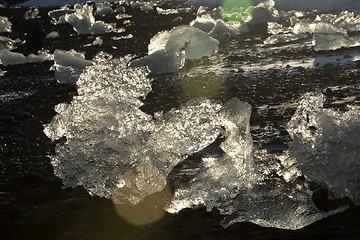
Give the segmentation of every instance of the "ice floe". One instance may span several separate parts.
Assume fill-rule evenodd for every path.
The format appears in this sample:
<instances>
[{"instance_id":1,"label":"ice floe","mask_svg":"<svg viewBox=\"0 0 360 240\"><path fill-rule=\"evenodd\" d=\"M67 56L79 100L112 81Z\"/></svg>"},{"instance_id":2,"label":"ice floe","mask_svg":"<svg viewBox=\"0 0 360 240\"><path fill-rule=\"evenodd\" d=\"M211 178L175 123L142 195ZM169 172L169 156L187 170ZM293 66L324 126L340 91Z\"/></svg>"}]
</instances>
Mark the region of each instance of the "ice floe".
<instances>
[{"instance_id":1,"label":"ice floe","mask_svg":"<svg viewBox=\"0 0 360 240\"><path fill-rule=\"evenodd\" d=\"M3 32L11 32L11 28L12 24L8 19L7 17L0 16L0 33Z\"/></svg>"},{"instance_id":2,"label":"ice floe","mask_svg":"<svg viewBox=\"0 0 360 240\"><path fill-rule=\"evenodd\" d=\"M112 14L114 12L109 2L98 2L100 3L96 3L95 6L96 7L95 16L104 16L110 14Z\"/></svg>"},{"instance_id":3,"label":"ice floe","mask_svg":"<svg viewBox=\"0 0 360 240\"><path fill-rule=\"evenodd\" d=\"M360 111L359 107L353 107L349 106L349 111L342 112L322 107L326 97L318 93L310 93L303 96L296 112L288 124L288 130L293 141L290 144L290 153L296 158L303 173L313 181L320 183L325 183L335 197L340 198L347 196L356 204L360 204L360 190L359 192L360 177L358 173L360 168L359 158L360 140Z\"/></svg>"},{"instance_id":4,"label":"ice floe","mask_svg":"<svg viewBox=\"0 0 360 240\"><path fill-rule=\"evenodd\" d=\"M152 73L164 73L175 72L181 69L184 65L186 59L198 59L204 56L210 56L218 52L218 41L199 29L188 25L182 25L171 29L173 30L160 32L151 39L148 47L149 51L149 55L135 61L132 65L136 66L143 65L148 65Z\"/></svg>"},{"instance_id":5,"label":"ice floe","mask_svg":"<svg viewBox=\"0 0 360 240\"><path fill-rule=\"evenodd\" d=\"M184 67L185 63L185 52L183 51L167 51L163 49L162 49L155 52L140 59L135 60L129 65L133 67L147 66L151 72L152 73L156 74L169 73L173 73L178 71Z\"/></svg>"},{"instance_id":6,"label":"ice floe","mask_svg":"<svg viewBox=\"0 0 360 240\"><path fill-rule=\"evenodd\" d=\"M63 180L64 186L69 187L83 186L90 194L110 198L117 204L136 204L148 195L162 190L170 179L177 164L193 154L204 149L214 142L218 137L222 137L222 141L219 145L221 152L209 152L201 157L201 163L188 182L176 181L176 176L173 183L175 192L166 210L173 213L187 207L196 207L204 204L209 211L215 207L223 214L228 216L221 222L225 227L237 222L250 221L262 226L292 229L298 229L310 224L317 220L343 210L346 206L327 213L317 209L311 199L312 192L305 180L297 177L302 174L294 157L287 155L279 156L281 167L267 165L268 171L259 168L255 163L254 151L257 157L261 156L264 162L271 161L272 155L254 150L250 128L251 105L234 98L222 103L203 98L192 99L180 107L150 115L139 109L143 105L140 99L145 97L151 90L151 79L147 77L147 71L143 68L132 68L128 66L131 56L118 59L114 59L109 55L101 53L93 60L94 64L88 66L78 79L78 95L74 97L71 103L62 103L55 107L57 114L44 130L45 134L53 140L66 137L66 142L57 144L56 153L51 160L55 174ZM264 172L278 171L285 180L276 177L264 182ZM357 137L357 132L350 136ZM356 142L356 138L350 140Z\"/></svg>"},{"instance_id":7,"label":"ice floe","mask_svg":"<svg viewBox=\"0 0 360 240\"><path fill-rule=\"evenodd\" d=\"M57 80L61 83L65 83L75 85L78 78L87 65L88 66L92 64L92 61L86 60L84 55L75 51L76 50L66 51L56 49L54 53L54 60L55 76Z\"/></svg>"},{"instance_id":8,"label":"ice floe","mask_svg":"<svg viewBox=\"0 0 360 240\"><path fill-rule=\"evenodd\" d=\"M6 65L22 64L30 62L40 62L49 60L53 60L53 55L45 52L41 52L39 55L33 54L29 54L28 56L24 56L23 54L16 52L11 52L10 50L6 49L0 49L0 58L2 62L3 65L8 66Z\"/></svg>"},{"instance_id":9,"label":"ice floe","mask_svg":"<svg viewBox=\"0 0 360 240\"><path fill-rule=\"evenodd\" d=\"M82 5L78 4L74 6L75 12L70 14L66 14L64 17L65 21L71 24L76 32L79 34L102 34L111 32L113 29L112 25L106 23L102 21L96 21L94 16L93 13L93 7L90 5L86 5L88 4Z\"/></svg>"},{"instance_id":10,"label":"ice floe","mask_svg":"<svg viewBox=\"0 0 360 240\"><path fill-rule=\"evenodd\" d=\"M25 20L34 19L37 17L40 12L37 8L32 8L34 9L31 9L25 12L24 16Z\"/></svg>"}]
</instances>

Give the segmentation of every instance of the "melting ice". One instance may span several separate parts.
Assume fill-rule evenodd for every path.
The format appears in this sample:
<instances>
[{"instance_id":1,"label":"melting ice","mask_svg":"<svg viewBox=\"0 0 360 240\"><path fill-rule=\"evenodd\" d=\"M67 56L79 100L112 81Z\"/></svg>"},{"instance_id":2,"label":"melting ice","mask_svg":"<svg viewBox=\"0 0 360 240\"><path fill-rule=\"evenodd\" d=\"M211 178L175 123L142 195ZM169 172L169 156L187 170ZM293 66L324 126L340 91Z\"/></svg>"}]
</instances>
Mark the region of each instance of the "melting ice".
<instances>
[{"instance_id":1,"label":"melting ice","mask_svg":"<svg viewBox=\"0 0 360 240\"><path fill-rule=\"evenodd\" d=\"M229 216L221 222L225 227L236 222L249 221L265 226L293 229L300 228L335 212L323 212L317 209L311 199L311 194L306 181L297 178L301 173L294 158L283 156L281 170L268 165L257 167L255 159L260 157L265 163L275 156L255 150L255 158L249 123L252 106L233 98L223 104L202 98L191 100L179 108L163 113L148 114L140 110L142 103L138 98L144 98L151 90L151 81L145 68L132 68L128 66L131 56L115 59L103 53L96 57L80 76L77 82L79 95L74 97L70 104L62 103L55 107L57 114L44 130L47 136L53 140L65 138L65 143L56 145L56 154L51 161L56 175L62 179L65 187L83 186L90 194L114 199L117 204L127 203L136 204L149 194L162 190L167 183L169 175L179 162L183 161L193 154L206 148L219 137L223 139L219 146L222 151L208 154L202 157L200 166L188 182L174 181L175 194L165 210L175 213L184 208L205 205L209 211L216 206L222 214ZM277 171L283 178L275 178L265 183L266 172ZM355 191L352 184L344 194ZM299 154L293 146L292 152L297 158ZM359 195L348 195L357 201ZM330 188L340 187L334 185Z\"/></svg>"},{"instance_id":2,"label":"melting ice","mask_svg":"<svg viewBox=\"0 0 360 240\"><path fill-rule=\"evenodd\" d=\"M288 130L293 140L289 151L279 155L274 155L254 148L250 132L251 106L234 98L222 103L203 98L193 99L178 108L150 115L141 110L142 101L152 89L148 69L153 73L166 73L179 71L188 59L197 59L215 54L219 51L219 42L224 42L229 38L246 32L251 24L268 24L269 38L263 43L274 44L312 38L315 50L331 50L356 45L357 41L347 33L360 31L360 21L358 16L348 12L335 15L319 13L315 19L305 17L307 13L278 11L290 6L288 1L273 1L269 0L254 6L253 15L240 24L229 23L222 19L220 8L208 9L204 7L199 8L195 20L189 25L177 26L171 30L158 33L150 40L148 56L133 61L133 56L115 59L104 53L99 54L93 61L85 60L82 54L57 50L54 55L56 74L59 81L78 85L78 93L69 104L63 103L55 107L57 114L43 131L54 141L63 138L65 142L56 146L56 154L52 158L55 174L62 179L65 187L83 186L90 194L111 198L118 204L127 203L136 204L148 195L162 190L171 178L175 189L174 196L166 207L167 211L175 213L186 207L206 206L208 210L216 208L227 217L222 222L224 227L236 222L249 221L263 226L293 229L298 229L336 212L344 210L345 206L333 211L324 212L316 208L311 198L313 192L309 189L308 181L326 185L335 198L348 197L355 203L359 204L358 150L359 146L359 108L351 107L345 113L323 108L323 95L306 94L300 102L298 109L288 125ZM96 22L92 12L92 7L87 5L76 5L73 10L65 8L49 13L55 20L69 22L80 35L111 32L111 26L101 22ZM190 156L207 148L212 144L217 144L221 151L202 154L198 167L192 171L189 181L177 181L176 166ZM104 15L112 13L107 3L97 5L99 10L94 15ZM132 7L138 7L144 11L154 9L152 4L135 3ZM284 19L289 20L287 26L281 24ZM116 9L117 13L124 14L124 9ZM271 173L276 173L277 177L270 177ZM191 1L198 4L206 1ZM299 0L290 4L300 4ZM220 1L211 1L215 5Z\"/></svg>"},{"instance_id":3,"label":"melting ice","mask_svg":"<svg viewBox=\"0 0 360 240\"><path fill-rule=\"evenodd\" d=\"M317 182L326 184L329 189L332 190L335 197L339 198L347 196L356 204L360 204L360 177L358 173L360 168L359 156L360 134L360 108L349 106L349 110L345 112L336 111L331 109L323 108L323 104L326 98L321 94L315 94L311 93L304 96L301 101L297 110L288 125L288 130L293 141L290 145L290 152L298 160L300 168L310 179Z\"/></svg>"}]
</instances>

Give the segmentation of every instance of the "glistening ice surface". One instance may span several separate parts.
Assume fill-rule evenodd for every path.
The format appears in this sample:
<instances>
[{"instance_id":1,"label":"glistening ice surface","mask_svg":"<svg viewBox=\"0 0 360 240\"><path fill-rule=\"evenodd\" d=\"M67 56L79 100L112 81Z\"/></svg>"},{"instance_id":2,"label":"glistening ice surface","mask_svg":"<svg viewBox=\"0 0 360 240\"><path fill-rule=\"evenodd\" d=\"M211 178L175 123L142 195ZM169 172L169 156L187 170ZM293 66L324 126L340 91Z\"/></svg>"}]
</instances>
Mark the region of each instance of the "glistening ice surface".
<instances>
[{"instance_id":1,"label":"glistening ice surface","mask_svg":"<svg viewBox=\"0 0 360 240\"><path fill-rule=\"evenodd\" d=\"M360 143L360 111L359 107L349 107L348 111L344 112L323 108L325 97L321 94L312 93L304 95L301 100L298 108L288 125L288 130L293 140L290 146L290 153L298 159L299 165L305 175L314 181L326 184L337 198L348 196L355 204L360 204L360 179L358 173L360 169L359 155Z\"/></svg>"},{"instance_id":2,"label":"glistening ice surface","mask_svg":"<svg viewBox=\"0 0 360 240\"><path fill-rule=\"evenodd\" d=\"M226 217L221 224L226 227L235 222L250 221L263 226L293 229L298 229L344 208L328 212L324 212L316 208L311 198L312 193L305 179L299 178L302 174L295 159L286 152L282 155L276 156L253 148L250 127L251 106L234 98L222 103L202 98L193 99L180 107L150 115L141 110L142 103L139 99L144 98L151 90L151 81L145 68L132 68L128 67L131 56L118 59L114 59L109 55L101 53L93 60L93 64L87 67L78 80L78 93L69 104L63 103L56 106L57 114L45 129L45 134L53 140L65 138L64 143L57 143L56 154L52 158L55 174L62 179L65 187L83 186L90 194L111 198L118 204L128 203L136 204L148 195L162 190L169 180L175 189L173 198L166 207L167 211L174 213L184 208L205 205L209 211L216 207ZM184 160L192 162L187 158L202 150L200 162L194 167L177 171L177 165ZM210 149L215 145L219 146L216 151ZM277 176L270 176L269 172L276 172ZM274 165L274 158L279 163Z\"/></svg>"}]
</instances>

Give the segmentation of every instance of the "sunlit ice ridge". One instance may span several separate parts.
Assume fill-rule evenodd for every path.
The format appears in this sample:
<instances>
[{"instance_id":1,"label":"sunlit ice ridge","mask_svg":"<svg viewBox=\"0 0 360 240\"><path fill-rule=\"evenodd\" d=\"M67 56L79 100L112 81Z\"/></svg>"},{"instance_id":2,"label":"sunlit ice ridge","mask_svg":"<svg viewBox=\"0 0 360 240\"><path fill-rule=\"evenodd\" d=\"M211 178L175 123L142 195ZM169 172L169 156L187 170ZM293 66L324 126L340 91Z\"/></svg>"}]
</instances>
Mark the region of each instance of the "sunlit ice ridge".
<instances>
[{"instance_id":1,"label":"sunlit ice ridge","mask_svg":"<svg viewBox=\"0 0 360 240\"><path fill-rule=\"evenodd\" d=\"M314 202L314 195L320 188L329 191L329 199L348 199L358 206L360 202L359 177L360 110L357 99L352 96L341 101L349 104L341 110L326 106L326 93L341 91L343 86L325 86L288 79L272 89L278 96L273 96L265 89L273 85L258 79L262 71L282 72L299 71L324 67L331 58L341 67L359 59L359 54L351 50L360 43L356 33L360 31L360 19L353 12L360 8L358 1L248 1L244 0L208 1L176 1L184 9L160 9L161 4L175 1L127 2L128 9L138 7L143 11L155 11L163 15L190 11L196 17L187 25L182 25L158 32L149 40L148 53L140 56L127 55L116 58L102 51L92 59L86 59L84 54L73 51L55 50L54 55L54 69L57 80L63 84L77 85L77 93L70 102L55 106L56 116L44 128L45 135L58 144L51 159L55 175L62 179L63 185L70 188L83 187L89 194L111 199L119 215L134 225L145 225L158 221L166 215L163 210L175 214L183 209L205 206L208 211L217 209L224 217L220 224L225 227L238 222L251 222L267 227L299 229L323 218L344 210L349 206L345 200L331 209L323 209ZM120 30L107 23L95 20L93 4L79 4L73 9L66 9L63 20L74 28L75 34L93 36L127 32L126 26ZM155 92L171 98L181 97L180 103L165 109L148 103ZM300 59L286 58L276 61L265 58L289 49L302 50L307 56ZM267 134L272 134L282 141L282 149L271 150L258 147ZM279 125L269 122L252 126L251 116L264 117L271 116L275 111L277 115L272 120L285 116ZM239 37L259 30L268 38L257 37L256 43L247 48L242 46L248 39ZM288 92L303 87L310 93L295 94L277 105L273 103ZM24 5L58 4L62 6L63 1L28 1ZM106 9L113 15L111 5L95 4L97 10ZM131 18L124 9L117 9L119 18ZM166 95L168 88L177 88L175 96ZM87 45L102 45L101 38ZM115 40L133 39L131 34ZM356 91L352 85L343 92ZM145 207L149 214L146 218L141 207ZM337 9L333 15L325 13ZM140 215L134 214L140 208Z\"/></svg>"}]
</instances>

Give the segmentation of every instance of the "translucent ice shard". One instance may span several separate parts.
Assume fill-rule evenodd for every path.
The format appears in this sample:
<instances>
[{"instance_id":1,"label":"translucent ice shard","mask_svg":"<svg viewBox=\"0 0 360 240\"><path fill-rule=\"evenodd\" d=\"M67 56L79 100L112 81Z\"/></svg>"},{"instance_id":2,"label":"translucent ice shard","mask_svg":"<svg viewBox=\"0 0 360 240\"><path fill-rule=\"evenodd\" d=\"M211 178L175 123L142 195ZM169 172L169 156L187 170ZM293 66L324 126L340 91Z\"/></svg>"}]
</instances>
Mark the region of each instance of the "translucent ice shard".
<instances>
[{"instance_id":1,"label":"translucent ice shard","mask_svg":"<svg viewBox=\"0 0 360 240\"><path fill-rule=\"evenodd\" d=\"M148 66L152 73L158 74L159 73L169 73L176 72L184 66L186 59L198 59L204 56L210 56L218 52L219 47L218 46L219 42L208 34L192 26L183 25L174 28L169 31L163 31L156 34L150 41L148 48L149 55L135 61L130 65L135 66Z\"/></svg>"},{"instance_id":2,"label":"translucent ice shard","mask_svg":"<svg viewBox=\"0 0 360 240\"><path fill-rule=\"evenodd\" d=\"M148 54L151 54L155 52L160 50L164 50L168 41L168 40L170 37L170 32L168 31L162 31L153 36L150 40L150 42L148 46Z\"/></svg>"},{"instance_id":3,"label":"translucent ice shard","mask_svg":"<svg viewBox=\"0 0 360 240\"><path fill-rule=\"evenodd\" d=\"M214 28L216 21L216 20L207 15L199 17L198 17L190 23L190 27L191 26L195 27L203 31L208 33Z\"/></svg>"},{"instance_id":4,"label":"translucent ice shard","mask_svg":"<svg viewBox=\"0 0 360 240\"><path fill-rule=\"evenodd\" d=\"M180 26L171 30L171 34L165 48L167 51L172 50L177 51L181 50L185 50L186 59L196 59L200 58L204 56L210 56L218 52L218 41L199 29L189 26Z\"/></svg>"},{"instance_id":5,"label":"translucent ice shard","mask_svg":"<svg viewBox=\"0 0 360 240\"><path fill-rule=\"evenodd\" d=\"M311 198L312 193L309 189L306 181L297 179L302 174L295 159L290 157L286 154L278 156L279 166L271 166L271 160L274 156L265 153L261 155L261 161L267 166L265 171L263 165L260 170L254 161L252 140L250 132L249 120L251 112L251 108L249 104L241 102L236 99L232 99L225 103L219 114L219 120L225 131L222 136L226 139L219 145L224 154L210 154L202 158L202 162L198 170L190 177L190 182L175 181L175 194L173 199L166 209L170 212L178 212L180 209L205 205L209 211L215 207L223 214L228 216L222 221L222 225L226 227L234 223L248 221L264 226L291 229L299 229L333 213L343 210L343 208L332 212L324 212L316 208ZM273 171L282 178L267 177L260 173L267 171L269 175Z\"/></svg>"},{"instance_id":6,"label":"translucent ice shard","mask_svg":"<svg viewBox=\"0 0 360 240\"><path fill-rule=\"evenodd\" d=\"M286 183L282 180L276 179L272 179L272 181L265 184L261 184L246 192L242 192L236 197L237 207L231 215L223 220L222 224L226 227L234 223L247 221L252 222L265 227L272 227L297 230L304 227L316 221L333 214L346 209L346 207L343 207L334 211L324 212L316 208L311 199L312 192L309 189L306 182L297 181L290 183Z\"/></svg>"},{"instance_id":7,"label":"translucent ice shard","mask_svg":"<svg viewBox=\"0 0 360 240\"><path fill-rule=\"evenodd\" d=\"M224 11L220 7L210 10L209 10L204 7L200 7L197 13L197 18L190 23L190 25L208 33L212 37L216 39L220 42L224 42L226 40L231 36L236 36L240 34L248 31L247 26L240 23L236 21L232 21L226 22L222 19Z\"/></svg>"},{"instance_id":8,"label":"translucent ice shard","mask_svg":"<svg viewBox=\"0 0 360 240\"><path fill-rule=\"evenodd\" d=\"M55 109L57 113L50 124L45 127L44 131L48 137L54 140L65 136L67 140L65 144L58 144L56 148L56 155L52 160L55 174L63 180L64 186L69 187L83 186L92 194L110 197L113 191L121 182L121 176L135 159L132 154L136 152L136 146L141 145L146 141L145 136L141 137L143 132L152 128L151 117L139 110L141 103L137 98L144 96L151 90L150 82L146 77L146 72L140 69L125 71L130 57L117 60L110 60L111 57L103 54L94 59L94 65L89 66L85 72L81 75L77 83L78 87L78 94L70 104L58 104Z\"/></svg>"},{"instance_id":9,"label":"translucent ice shard","mask_svg":"<svg viewBox=\"0 0 360 240\"><path fill-rule=\"evenodd\" d=\"M11 32L11 28L12 24L8 19L7 17L0 16L0 33L5 32Z\"/></svg>"},{"instance_id":10,"label":"translucent ice shard","mask_svg":"<svg viewBox=\"0 0 360 240\"><path fill-rule=\"evenodd\" d=\"M334 21L333 24L334 24L339 27L345 29L349 32L356 32L360 31L360 15L356 15L352 12L344 11L342 11L339 15Z\"/></svg>"},{"instance_id":11,"label":"translucent ice shard","mask_svg":"<svg viewBox=\"0 0 360 240\"><path fill-rule=\"evenodd\" d=\"M253 160L252 153L252 139L250 133L249 119L251 112L251 106L236 99L232 99L225 103L219 115L219 122L225 129L225 139L220 146L224 152L224 156L211 156L203 158L201 169L190 183L175 185L176 189L175 195L173 200L166 209L170 212L176 212L186 207L192 207L200 205L205 205L209 211L214 207L218 208L223 214L231 214L236 207L235 198L241 189L245 191L251 187L262 178L258 171Z\"/></svg>"},{"instance_id":12,"label":"translucent ice shard","mask_svg":"<svg viewBox=\"0 0 360 240\"><path fill-rule=\"evenodd\" d=\"M315 33L316 23L308 22L299 22L295 24L293 28L293 32L296 34L311 33Z\"/></svg>"},{"instance_id":13,"label":"translucent ice shard","mask_svg":"<svg viewBox=\"0 0 360 240\"><path fill-rule=\"evenodd\" d=\"M60 17L64 17L67 14L71 14L75 12L75 10L68 9L70 8L66 6L63 6L62 8L54 10L48 12L48 16L54 20L59 20Z\"/></svg>"},{"instance_id":14,"label":"translucent ice shard","mask_svg":"<svg viewBox=\"0 0 360 240\"><path fill-rule=\"evenodd\" d=\"M100 3L95 3L96 8L95 15L98 16L104 16L110 14L112 14L114 12L109 2L98 2Z\"/></svg>"},{"instance_id":15,"label":"translucent ice shard","mask_svg":"<svg viewBox=\"0 0 360 240\"><path fill-rule=\"evenodd\" d=\"M274 8L275 4L274 0L266 0L268 1L261 2L256 6L253 8L250 19L246 21L250 24L255 24L271 22L278 22L280 18L279 17L279 12Z\"/></svg>"},{"instance_id":16,"label":"translucent ice shard","mask_svg":"<svg viewBox=\"0 0 360 240\"><path fill-rule=\"evenodd\" d=\"M205 99L199 99L191 101L179 109L174 109L166 113L156 115L156 119L140 110L141 102L138 98L145 97L151 89L150 81L144 68L128 68L129 57L114 59L103 54L96 58L93 65L87 67L78 80L78 94L70 104L60 104L55 107L57 114L52 121L44 130L47 136L53 140L66 137L66 143L56 145L56 155L52 158L55 174L61 178L66 187L83 186L89 193L107 197L111 197L115 192L118 202L129 202L135 204L147 195L155 191L159 191L165 186L164 177L181 161L190 155L205 148L217 138L221 130L218 115L222 105ZM134 172L140 172L146 176L132 174L128 169L138 169ZM143 191L147 183L150 189ZM136 189L129 189L136 185Z\"/></svg>"},{"instance_id":17,"label":"translucent ice shard","mask_svg":"<svg viewBox=\"0 0 360 240\"><path fill-rule=\"evenodd\" d=\"M75 85L78 78L80 74L81 74L85 67L92 64L92 61L86 60L84 54L78 53L74 50L66 51L56 49L54 53L54 57L55 77L60 83L64 83L71 84Z\"/></svg>"},{"instance_id":18,"label":"translucent ice shard","mask_svg":"<svg viewBox=\"0 0 360 240\"><path fill-rule=\"evenodd\" d=\"M306 34L296 34L288 33L284 33L282 34L278 34L272 35L267 38L264 40L264 44L268 44L269 45L281 43L286 43L303 39L308 37L308 35Z\"/></svg>"},{"instance_id":19,"label":"translucent ice shard","mask_svg":"<svg viewBox=\"0 0 360 240\"><path fill-rule=\"evenodd\" d=\"M72 25L75 31L80 34L91 34L91 26L95 23L95 19L93 15L93 7L89 5L85 4L86 5L82 6L78 4L74 6L74 7L76 11L75 13L67 14L65 16L65 20Z\"/></svg>"},{"instance_id":20,"label":"translucent ice shard","mask_svg":"<svg viewBox=\"0 0 360 240\"><path fill-rule=\"evenodd\" d=\"M24 16L25 20L34 19L38 16L39 12L40 11L36 8L32 9L31 9L25 12Z\"/></svg>"},{"instance_id":21,"label":"translucent ice shard","mask_svg":"<svg viewBox=\"0 0 360 240\"><path fill-rule=\"evenodd\" d=\"M184 51L176 52L170 51L166 51L162 49L155 52L142 58L134 60L131 64L132 67L147 66L153 74L171 73L176 72L183 68L185 64L185 53Z\"/></svg>"},{"instance_id":22,"label":"translucent ice shard","mask_svg":"<svg viewBox=\"0 0 360 240\"><path fill-rule=\"evenodd\" d=\"M215 207L228 216L222 223L225 227L235 222L250 221L263 226L298 229L335 212L322 212L315 207L305 178L300 178L302 171L312 178L312 169L318 176L313 181L328 182L332 191L343 190L355 203L360 198L357 189L359 179L350 175L359 170L358 164L350 156L354 151L351 144L358 149L359 123L359 110L351 110L351 114L344 118L345 130L341 128L335 131L338 136L342 136L342 131L353 133L343 138L349 142L344 145L335 142L334 151L341 152L337 146L346 146L344 157L339 153L334 157L343 161L341 167L332 159L326 160L326 153L316 160L331 161L326 168L320 168L324 163L307 165L308 149L312 149L312 142L321 155L335 137L331 138L332 127L325 127L328 133L322 141L327 141L323 147L311 133L315 127L303 126L307 121L318 126L312 114L320 113L319 117L325 117L321 126L329 124L326 117L329 112L321 109L321 100L315 96L311 101L304 102L305 110L298 110L289 129L296 135L290 152L295 155L296 159L285 154L277 158L277 164L272 165L272 155L266 153L254 156L254 152L250 130L251 105L236 99L230 99L224 104L201 98L193 99L180 107L167 112L150 115L141 110L142 103L140 99L145 97L151 90L151 81L145 68L132 68L128 66L131 56L113 60L110 55L100 53L80 76L77 82L78 93L69 104L63 103L56 106L57 115L53 119L44 129L45 134L53 140L64 138L56 147L56 152L51 161L56 175L61 178L65 187L83 186L90 194L111 198L117 204L140 204L148 195L162 191L171 183L174 188L174 196L165 209L170 212L176 212L186 207L195 207L203 204L210 210ZM198 152L201 157L196 168L191 169L191 175L184 174L186 180L175 180L179 177L175 170L181 161L190 161L193 154ZM340 174L343 180L336 182L334 175ZM216 145L217 151L206 150ZM330 126L339 123L330 119ZM311 131L304 138L302 132ZM323 169L332 171L321 174ZM345 169L350 165L350 172Z\"/></svg>"},{"instance_id":23,"label":"translucent ice shard","mask_svg":"<svg viewBox=\"0 0 360 240\"><path fill-rule=\"evenodd\" d=\"M10 49L14 47L16 44L21 43L21 40L18 38L14 40L10 38L8 38L4 36L0 36L0 48Z\"/></svg>"},{"instance_id":24,"label":"translucent ice shard","mask_svg":"<svg viewBox=\"0 0 360 240\"><path fill-rule=\"evenodd\" d=\"M74 13L66 14L64 18L66 22L70 23L78 34L102 34L107 33L112 31L112 26L102 21L95 21L95 19L93 15L93 8L91 5L83 4L85 5L77 4L74 7L75 11Z\"/></svg>"},{"instance_id":25,"label":"translucent ice shard","mask_svg":"<svg viewBox=\"0 0 360 240\"><path fill-rule=\"evenodd\" d=\"M50 33L46 35L46 39L59 38L60 35L59 34L57 31L54 31L50 32Z\"/></svg>"},{"instance_id":26,"label":"translucent ice shard","mask_svg":"<svg viewBox=\"0 0 360 240\"><path fill-rule=\"evenodd\" d=\"M29 54L28 56L24 56L23 54L16 52L11 52L10 50L6 49L0 49L0 61L1 59L3 65L7 65L22 64L30 62L40 62L54 59L52 55L45 52L41 52L39 55L33 54Z\"/></svg>"},{"instance_id":27,"label":"translucent ice shard","mask_svg":"<svg viewBox=\"0 0 360 240\"><path fill-rule=\"evenodd\" d=\"M315 21L320 22L324 22L329 23L337 27L345 30L349 32L355 32L360 30L360 15L356 15L354 12L342 11L337 15L333 14L322 14L317 16L315 20Z\"/></svg>"},{"instance_id":28,"label":"translucent ice shard","mask_svg":"<svg viewBox=\"0 0 360 240\"><path fill-rule=\"evenodd\" d=\"M317 24L315 30L313 40L314 49L318 51L319 50L335 50L340 48L347 47L353 44L348 35L346 30L336 27L329 23L323 22Z\"/></svg>"},{"instance_id":29,"label":"translucent ice shard","mask_svg":"<svg viewBox=\"0 0 360 240\"><path fill-rule=\"evenodd\" d=\"M153 10L153 4L149 3L137 2L135 2L130 5L134 8L137 8L141 10L142 11L149 11Z\"/></svg>"},{"instance_id":30,"label":"translucent ice shard","mask_svg":"<svg viewBox=\"0 0 360 240\"><path fill-rule=\"evenodd\" d=\"M218 41L210 36L206 33L202 31L197 28L185 25L184 25L173 28L170 32L161 32L153 37L153 38L150 42L149 51L154 52L163 49L167 51L177 52L185 50L186 59L198 59L204 56L210 56L218 52Z\"/></svg>"},{"instance_id":31,"label":"translucent ice shard","mask_svg":"<svg viewBox=\"0 0 360 240\"><path fill-rule=\"evenodd\" d=\"M296 158L303 173L313 181L321 183L325 183L335 196L340 198L347 196L356 204L360 204L360 188L359 190L360 177L359 173L360 167L359 157L360 151L360 109L357 107L352 107L344 113L330 109L323 108L323 102L326 100L322 94L309 93L303 96L297 110L288 125L288 130L293 141L290 145L290 153Z\"/></svg>"}]
</instances>

